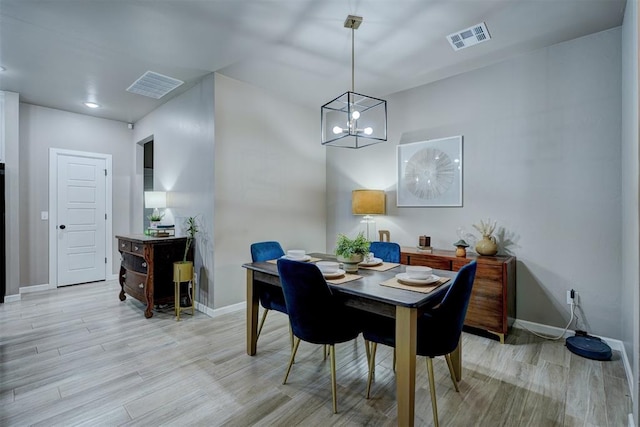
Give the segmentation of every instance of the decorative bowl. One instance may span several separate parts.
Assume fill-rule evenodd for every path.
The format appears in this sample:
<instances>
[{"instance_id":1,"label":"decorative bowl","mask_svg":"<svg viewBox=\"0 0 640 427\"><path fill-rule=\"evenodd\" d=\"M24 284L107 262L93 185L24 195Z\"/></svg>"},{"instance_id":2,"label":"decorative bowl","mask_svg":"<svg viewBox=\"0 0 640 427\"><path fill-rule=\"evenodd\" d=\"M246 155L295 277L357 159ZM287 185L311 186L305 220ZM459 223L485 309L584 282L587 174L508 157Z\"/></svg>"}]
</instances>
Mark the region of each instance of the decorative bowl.
<instances>
[{"instance_id":1,"label":"decorative bowl","mask_svg":"<svg viewBox=\"0 0 640 427\"><path fill-rule=\"evenodd\" d=\"M406 266L406 273L408 278L415 279L427 279L431 276L433 271L432 268L424 266Z\"/></svg>"},{"instance_id":2,"label":"decorative bowl","mask_svg":"<svg viewBox=\"0 0 640 427\"><path fill-rule=\"evenodd\" d=\"M318 261L316 264L320 270L323 274L330 274L335 273L337 272L339 268L339 264L338 262L326 261Z\"/></svg>"},{"instance_id":3,"label":"decorative bowl","mask_svg":"<svg viewBox=\"0 0 640 427\"><path fill-rule=\"evenodd\" d=\"M287 253L287 257L291 259L304 259L306 255L306 251L304 250L295 249L293 250L288 250Z\"/></svg>"}]
</instances>

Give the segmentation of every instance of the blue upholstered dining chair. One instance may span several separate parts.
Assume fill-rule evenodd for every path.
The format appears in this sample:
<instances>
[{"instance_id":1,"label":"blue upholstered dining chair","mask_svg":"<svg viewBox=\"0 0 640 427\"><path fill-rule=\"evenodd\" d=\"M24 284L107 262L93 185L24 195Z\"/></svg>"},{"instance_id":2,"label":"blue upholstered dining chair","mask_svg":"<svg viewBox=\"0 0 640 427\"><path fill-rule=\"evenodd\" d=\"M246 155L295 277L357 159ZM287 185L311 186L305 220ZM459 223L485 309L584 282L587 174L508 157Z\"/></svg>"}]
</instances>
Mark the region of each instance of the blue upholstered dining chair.
<instances>
[{"instance_id":1,"label":"blue upholstered dining chair","mask_svg":"<svg viewBox=\"0 0 640 427\"><path fill-rule=\"evenodd\" d=\"M428 310L418 319L417 332L417 355L426 356L426 361L428 373L434 421L435 426L438 426L437 407L432 359L437 356L444 355L449 369L450 375L456 391L460 392L454 373L450 355L458 346L470 298L476 271L476 262L472 261L460 270L441 302ZM372 379L374 374L377 343L395 347L395 320L378 316L372 316L363 325L363 335L366 341L372 342L369 360L369 374L366 393L366 397L369 398Z\"/></svg>"},{"instance_id":2,"label":"blue upholstered dining chair","mask_svg":"<svg viewBox=\"0 0 640 427\"><path fill-rule=\"evenodd\" d=\"M370 242L370 252L372 252L376 258L379 258L386 262L400 263L401 252L401 248L397 243L389 242Z\"/></svg>"},{"instance_id":3,"label":"blue upholstered dining chair","mask_svg":"<svg viewBox=\"0 0 640 427\"><path fill-rule=\"evenodd\" d=\"M275 310L287 314L286 306L282 290L273 286L263 285L258 288L258 294L260 303L264 309L263 315L260 322L257 334L258 339L269 310ZM273 260L282 257L285 253L279 242L273 241L265 241L261 242L253 243L250 248L253 262Z\"/></svg>"},{"instance_id":4,"label":"blue upholstered dining chair","mask_svg":"<svg viewBox=\"0 0 640 427\"><path fill-rule=\"evenodd\" d=\"M338 301L331 291L318 267L314 264L282 259L277 262L280 279L284 294L290 322L294 337L294 346L284 379L283 384L287 381L297 350L301 340L311 343L329 346L333 411L337 414L336 379L335 352L335 344L352 340L360 334L361 330L359 317L351 310Z\"/></svg>"}]
</instances>

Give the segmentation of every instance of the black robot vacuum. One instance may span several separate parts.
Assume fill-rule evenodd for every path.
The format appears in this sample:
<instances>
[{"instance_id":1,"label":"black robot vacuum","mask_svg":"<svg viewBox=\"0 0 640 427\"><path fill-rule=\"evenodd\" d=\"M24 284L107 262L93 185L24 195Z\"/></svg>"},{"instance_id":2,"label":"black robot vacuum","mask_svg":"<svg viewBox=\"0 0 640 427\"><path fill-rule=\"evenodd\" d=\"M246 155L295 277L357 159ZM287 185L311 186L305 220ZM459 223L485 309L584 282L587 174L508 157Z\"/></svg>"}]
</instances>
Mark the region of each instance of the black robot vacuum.
<instances>
[{"instance_id":1,"label":"black robot vacuum","mask_svg":"<svg viewBox=\"0 0 640 427\"><path fill-rule=\"evenodd\" d=\"M586 358L603 361L610 360L612 356L612 351L610 346L597 337L586 335L575 335L566 339L566 347L573 353Z\"/></svg>"}]
</instances>

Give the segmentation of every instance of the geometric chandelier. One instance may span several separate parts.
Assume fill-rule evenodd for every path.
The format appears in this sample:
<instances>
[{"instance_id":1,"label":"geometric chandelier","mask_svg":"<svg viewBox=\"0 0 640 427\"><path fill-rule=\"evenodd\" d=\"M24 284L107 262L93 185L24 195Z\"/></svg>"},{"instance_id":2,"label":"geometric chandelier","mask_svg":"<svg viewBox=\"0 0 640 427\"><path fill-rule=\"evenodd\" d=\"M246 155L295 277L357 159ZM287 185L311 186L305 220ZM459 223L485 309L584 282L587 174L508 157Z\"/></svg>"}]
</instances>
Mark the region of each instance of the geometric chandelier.
<instances>
[{"instance_id":1,"label":"geometric chandelier","mask_svg":"<svg viewBox=\"0 0 640 427\"><path fill-rule=\"evenodd\" d=\"M351 29L352 37L352 86L351 90L330 101L321 107L321 119L322 141L323 145L357 149L378 143L387 140L387 104L384 100L363 95L355 92L354 71L355 56L354 51L354 31L359 28L363 17L348 15L343 26Z\"/></svg>"}]
</instances>

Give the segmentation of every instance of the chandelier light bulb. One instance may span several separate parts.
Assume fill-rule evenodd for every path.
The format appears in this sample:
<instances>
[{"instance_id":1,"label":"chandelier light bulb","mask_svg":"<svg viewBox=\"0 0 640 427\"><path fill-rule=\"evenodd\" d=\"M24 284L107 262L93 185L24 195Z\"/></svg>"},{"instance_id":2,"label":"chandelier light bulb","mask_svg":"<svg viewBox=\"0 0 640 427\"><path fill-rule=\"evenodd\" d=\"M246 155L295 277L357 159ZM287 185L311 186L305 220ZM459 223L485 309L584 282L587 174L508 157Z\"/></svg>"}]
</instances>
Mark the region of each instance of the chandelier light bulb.
<instances>
[{"instance_id":1,"label":"chandelier light bulb","mask_svg":"<svg viewBox=\"0 0 640 427\"><path fill-rule=\"evenodd\" d=\"M364 129L364 133L367 135L371 135L373 133L373 129L371 127L367 127Z\"/></svg>"},{"instance_id":2,"label":"chandelier light bulb","mask_svg":"<svg viewBox=\"0 0 640 427\"><path fill-rule=\"evenodd\" d=\"M337 126L336 126L334 127L333 128L333 133L335 134L339 134L343 132L343 129L341 127Z\"/></svg>"},{"instance_id":3,"label":"chandelier light bulb","mask_svg":"<svg viewBox=\"0 0 640 427\"><path fill-rule=\"evenodd\" d=\"M353 119L356 120L360 118L360 114L359 111L353 111L352 116Z\"/></svg>"}]
</instances>

